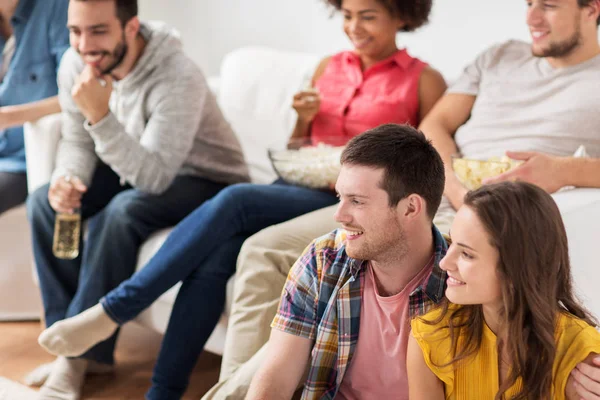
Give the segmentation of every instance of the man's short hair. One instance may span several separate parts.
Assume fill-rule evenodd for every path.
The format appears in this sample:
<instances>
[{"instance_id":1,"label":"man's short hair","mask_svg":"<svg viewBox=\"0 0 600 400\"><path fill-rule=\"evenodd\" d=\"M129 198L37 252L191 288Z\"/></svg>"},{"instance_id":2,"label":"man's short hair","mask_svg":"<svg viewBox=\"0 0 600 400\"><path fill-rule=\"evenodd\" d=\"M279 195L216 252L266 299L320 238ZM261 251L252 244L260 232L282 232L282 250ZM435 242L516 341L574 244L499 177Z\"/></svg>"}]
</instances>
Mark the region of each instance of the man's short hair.
<instances>
[{"instance_id":1,"label":"man's short hair","mask_svg":"<svg viewBox=\"0 0 600 400\"><path fill-rule=\"evenodd\" d=\"M74 0L77 1L115 1L117 17L120 21L123 27L132 18L138 15L138 4L137 0Z\"/></svg>"},{"instance_id":2,"label":"man's short hair","mask_svg":"<svg viewBox=\"0 0 600 400\"><path fill-rule=\"evenodd\" d=\"M384 176L379 186L388 193L390 207L395 207L399 201L412 194L417 194L425 199L428 216L432 219L437 211L443 194L445 182L445 174L443 162L439 154L422 132L408 125L385 124L365 132L350 140L341 157L341 164L357 165L384 169Z\"/></svg>"}]
</instances>

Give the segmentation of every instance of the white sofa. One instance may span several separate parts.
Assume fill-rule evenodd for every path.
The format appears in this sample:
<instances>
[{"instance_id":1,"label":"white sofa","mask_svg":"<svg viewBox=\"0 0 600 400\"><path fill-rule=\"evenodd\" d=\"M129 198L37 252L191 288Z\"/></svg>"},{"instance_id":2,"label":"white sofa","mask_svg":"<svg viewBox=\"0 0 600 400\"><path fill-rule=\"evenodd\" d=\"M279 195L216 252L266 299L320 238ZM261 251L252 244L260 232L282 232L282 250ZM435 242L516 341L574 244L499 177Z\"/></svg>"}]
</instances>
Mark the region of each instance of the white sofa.
<instances>
[{"instance_id":1,"label":"white sofa","mask_svg":"<svg viewBox=\"0 0 600 400\"><path fill-rule=\"evenodd\" d=\"M284 145L295 121L295 114L291 107L292 96L309 79L320 57L310 54L293 53L253 47L239 49L229 54L223 62L216 90L220 106L241 141L250 169L253 181L263 183L271 181L275 176L265 153L268 147ZM589 307L600 316L600 294L595 288L596 280L600 281L600 268L595 261L594 240L600 237L600 190L588 189L578 189L554 195L565 219L570 240L575 279ZM30 179L31 189L47 182L51 174L56 144L60 134L56 115L26 127L27 155L30 161ZM165 330L178 286L165 294L137 319L140 324L161 332ZM222 353L231 289L230 281L227 307L222 319L206 346L206 350L218 354ZM154 235L144 244L140 251L137 268L142 268L146 262L161 245L170 230L165 230Z\"/></svg>"}]
</instances>

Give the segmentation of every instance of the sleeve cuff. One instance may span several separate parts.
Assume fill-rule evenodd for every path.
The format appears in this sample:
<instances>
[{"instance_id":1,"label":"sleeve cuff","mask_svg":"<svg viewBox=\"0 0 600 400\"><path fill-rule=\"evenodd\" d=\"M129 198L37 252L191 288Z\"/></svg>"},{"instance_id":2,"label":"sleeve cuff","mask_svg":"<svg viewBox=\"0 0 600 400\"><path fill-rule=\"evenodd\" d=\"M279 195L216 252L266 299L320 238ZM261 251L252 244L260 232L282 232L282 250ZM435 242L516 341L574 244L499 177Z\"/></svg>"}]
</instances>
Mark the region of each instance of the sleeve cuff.
<instances>
[{"instance_id":1,"label":"sleeve cuff","mask_svg":"<svg viewBox=\"0 0 600 400\"><path fill-rule=\"evenodd\" d=\"M271 325L271 328L280 331L311 340L315 340L315 334L314 327L310 327L303 323L294 321L284 318L280 315L276 315Z\"/></svg>"},{"instance_id":2,"label":"sleeve cuff","mask_svg":"<svg viewBox=\"0 0 600 400\"><path fill-rule=\"evenodd\" d=\"M112 126L115 122L118 124L116 118L110 110L102 119L95 124L92 125L90 121L86 119L84 122L84 127L90 134L95 133L100 133L104 132L107 128L107 126Z\"/></svg>"},{"instance_id":3,"label":"sleeve cuff","mask_svg":"<svg viewBox=\"0 0 600 400\"><path fill-rule=\"evenodd\" d=\"M120 146L123 144L119 142L119 134L123 131L123 127L112 112L110 112L101 120L95 124L91 125L87 119L84 123L84 128L94 140L96 153L100 156L104 154L114 152L116 146Z\"/></svg>"}]
</instances>

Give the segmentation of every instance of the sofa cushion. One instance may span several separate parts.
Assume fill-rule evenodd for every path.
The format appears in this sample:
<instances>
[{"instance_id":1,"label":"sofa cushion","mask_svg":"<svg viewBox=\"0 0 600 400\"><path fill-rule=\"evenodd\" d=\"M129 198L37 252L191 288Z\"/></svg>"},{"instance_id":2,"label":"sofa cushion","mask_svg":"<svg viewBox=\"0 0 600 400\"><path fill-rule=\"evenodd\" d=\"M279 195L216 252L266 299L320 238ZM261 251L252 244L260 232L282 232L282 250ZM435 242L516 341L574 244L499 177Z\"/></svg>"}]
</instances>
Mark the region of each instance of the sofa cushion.
<instances>
[{"instance_id":1,"label":"sofa cushion","mask_svg":"<svg viewBox=\"0 0 600 400\"><path fill-rule=\"evenodd\" d=\"M222 63L218 94L218 102L225 116L240 140L250 171L252 181L256 183L268 183L274 180L276 176L268 159L266 150L271 147L283 148L291 133L296 120L296 112L291 108L293 95L309 82L320 58L314 54L281 51L258 47L244 47L228 54Z\"/></svg>"}]
</instances>

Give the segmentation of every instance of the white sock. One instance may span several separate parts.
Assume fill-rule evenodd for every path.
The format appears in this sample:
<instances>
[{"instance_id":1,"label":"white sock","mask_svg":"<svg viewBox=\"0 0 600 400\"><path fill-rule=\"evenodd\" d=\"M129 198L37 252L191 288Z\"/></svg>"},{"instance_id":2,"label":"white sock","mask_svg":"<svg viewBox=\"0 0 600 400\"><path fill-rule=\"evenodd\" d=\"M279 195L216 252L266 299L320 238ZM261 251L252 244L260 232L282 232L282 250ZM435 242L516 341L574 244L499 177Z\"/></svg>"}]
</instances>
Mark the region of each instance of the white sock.
<instances>
[{"instance_id":1,"label":"white sock","mask_svg":"<svg viewBox=\"0 0 600 400\"><path fill-rule=\"evenodd\" d=\"M55 361L43 364L39 366L25 376L23 380L26 385L34 387L40 387L45 383L53 369L55 363L58 359ZM114 366L112 365L100 363L93 360L88 360L86 372L87 375L104 374L112 373L114 370Z\"/></svg>"},{"instance_id":2,"label":"white sock","mask_svg":"<svg viewBox=\"0 0 600 400\"><path fill-rule=\"evenodd\" d=\"M52 370L47 379L45 384L41 388L38 394L38 400L78 400L80 399L88 361L84 359L68 359L60 356L53 364Z\"/></svg>"},{"instance_id":3,"label":"white sock","mask_svg":"<svg viewBox=\"0 0 600 400\"><path fill-rule=\"evenodd\" d=\"M58 356L71 357L76 357L82 355L89 349L98 343L109 338L118 328L118 324L113 321L104 310L102 304L98 304L75 316L55 323L41 333L38 339L38 343L50 353Z\"/></svg>"}]
</instances>

